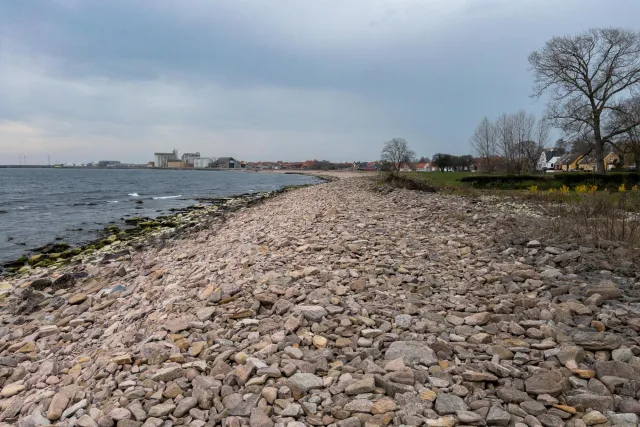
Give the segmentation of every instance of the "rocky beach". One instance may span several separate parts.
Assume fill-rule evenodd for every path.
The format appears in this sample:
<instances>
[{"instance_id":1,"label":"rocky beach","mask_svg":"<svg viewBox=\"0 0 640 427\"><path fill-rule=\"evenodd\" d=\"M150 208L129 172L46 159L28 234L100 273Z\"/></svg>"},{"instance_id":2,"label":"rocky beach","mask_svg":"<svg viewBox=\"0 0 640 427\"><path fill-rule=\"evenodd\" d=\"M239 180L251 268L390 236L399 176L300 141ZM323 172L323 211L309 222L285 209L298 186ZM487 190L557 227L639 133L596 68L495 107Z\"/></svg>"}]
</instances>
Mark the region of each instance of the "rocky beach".
<instances>
[{"instance_id":1,"label":"rocky beach","mask_svg":"<svg viewBox=\"0 0 640 427\"><path fill-rule=\"evenodd\" d=\"M394 425L442 427L463 426L637 426L640 413L640 278L618 243L602 241L589 246L544 233L544 220L534 207L486 196L466 197L380 187L370 178L357 175L295 190L194 220L180 232L167 232L131 244L107 245L56 269L44 265L0 282L0 426L161 427L314 426L371 427Z\"/></svg>"}]
</instances>

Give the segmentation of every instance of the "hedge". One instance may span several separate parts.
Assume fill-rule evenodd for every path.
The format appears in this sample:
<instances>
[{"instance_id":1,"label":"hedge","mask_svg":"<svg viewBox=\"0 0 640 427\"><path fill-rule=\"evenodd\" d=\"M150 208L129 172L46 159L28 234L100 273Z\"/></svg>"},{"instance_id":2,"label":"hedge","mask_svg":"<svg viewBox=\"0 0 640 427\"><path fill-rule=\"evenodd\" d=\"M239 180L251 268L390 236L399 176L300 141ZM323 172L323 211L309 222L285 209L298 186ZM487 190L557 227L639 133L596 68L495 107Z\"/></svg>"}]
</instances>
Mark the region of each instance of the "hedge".
<instances>
[{"instance_id":1,"label":"hedge","mask_svg":"<svg viewBox=\"0 0 640 427\"><path fill-rule=\"evenodd\" d=\"M477 176L466 176L459 179L459 181L477 188L515 189L520 189L527 188L532 185L538 185L544 181L549 181L549 178L542 175L481 175Z\"/></svg>"},{"instance_id":2,"label":"hedge","mask_svg":"<svg viewBox=\"0 0 640 427\"><path fill-rule=\"evenodd\" d=\"M640 175L632 172L612 172L602 175L584 172L564 172L542 175L473 175L460 178L459 181L475 188L504 189L525 189L533 185L537 186L539 189L544 190L551 188L560 188L563 184L572 189L579 185L597 185L599 189L606 189L615 190L622 184L630 188L634 185L640 184Z\"/></svg>"}]
</instances>

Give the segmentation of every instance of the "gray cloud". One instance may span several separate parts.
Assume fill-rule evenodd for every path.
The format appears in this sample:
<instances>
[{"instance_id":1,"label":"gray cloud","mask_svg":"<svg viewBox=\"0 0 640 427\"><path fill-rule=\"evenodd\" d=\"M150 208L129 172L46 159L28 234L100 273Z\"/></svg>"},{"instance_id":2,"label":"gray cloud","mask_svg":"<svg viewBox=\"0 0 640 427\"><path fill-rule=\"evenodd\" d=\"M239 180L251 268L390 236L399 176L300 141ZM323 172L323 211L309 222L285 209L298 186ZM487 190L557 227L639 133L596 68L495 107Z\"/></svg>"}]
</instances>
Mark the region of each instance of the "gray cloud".
<instances>
[{"instance_id":1,"label":"gray cloud","mask_svg":"<svg viewBox=\"0 0 640 427\"><path fill-rule=\"evenodd\" d=\"M48 153L62 161L78 162L110 158L140 162L149 160L154 150L200 151L210 155L231 155L248 160L325 158L333 160L377 159L382 141L395 136L405 137L419 154L430 155L439 151L467 153L469 136L480 118L522 108L538 113L544 106L529 99L532 78L527 69L526 55L554 35L577 32L593 26L634 26L633 15L640 13L640 5L632 1L563 0L484 1L442 0L365 0L310 2L286 0L273 3L249 0L215 2L202 0L183 2L125 1L36 1L0 3L0 135L0 163L13 163L21 152L34 162L44 162Z\"/></svg>"}]
</instances>

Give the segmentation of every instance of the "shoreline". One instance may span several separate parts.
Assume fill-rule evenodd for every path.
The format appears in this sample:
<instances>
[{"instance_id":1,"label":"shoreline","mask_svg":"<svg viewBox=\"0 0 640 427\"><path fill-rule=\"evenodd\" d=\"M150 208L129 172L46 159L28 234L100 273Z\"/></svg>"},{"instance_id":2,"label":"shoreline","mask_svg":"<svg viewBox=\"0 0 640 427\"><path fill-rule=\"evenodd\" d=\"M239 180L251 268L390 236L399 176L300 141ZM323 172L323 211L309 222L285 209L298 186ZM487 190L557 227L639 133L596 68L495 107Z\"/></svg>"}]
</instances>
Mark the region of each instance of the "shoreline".
<instances>
[{"instance_id":1,"label":"shoreline","mask_svg":"<svg viewBox=\"0 0 640 427\"><path fill-rule=\"evenodd\" d=\"M155 239L138 249L92 258L69 268L0 283L0 357L1 367L0 427L42 425L156 427L166 422L192 427L237 426L277 427L310 425L323 427L498 425L561 425L625 424L617 421L638 420L640 401L631 388L640 367L639 277L627 266L606 260L607 250L554 235L544 235L535 216L519 204L493 196L475 197L380 188L366 178L347 178L282 193L215 219L181 238Z\"/></svg>"},{"instance_id":2,"label":"shoreline","mask_svg":"<svg viewBox=\"0 0 640 427\"><path fill-rule=\"evenodd\" d=\"M17 275L27 274L38 268L49 268L56 269L81 262L88 256L112 253L142 244L147 240L161 236L170 237L178 233L185 233L214 217L228 214L242 208L254 205L284 192L308 186L321 184L336 179L335 177L318 175L304 174L320 180L317 184L288 185L274 191L254 193L245 193L227 197L200 197L193 199L195 203L182 208L171 208L169 213L151 217L133 217L122 220L120 226L114 224L108 225L98 232L98 237L78 245L69 245L61 241L52 241L38 248L25 250L26 254L16 259L4 261L0 266L0 279L13 277Z\"/></svg>"}]
</instances>

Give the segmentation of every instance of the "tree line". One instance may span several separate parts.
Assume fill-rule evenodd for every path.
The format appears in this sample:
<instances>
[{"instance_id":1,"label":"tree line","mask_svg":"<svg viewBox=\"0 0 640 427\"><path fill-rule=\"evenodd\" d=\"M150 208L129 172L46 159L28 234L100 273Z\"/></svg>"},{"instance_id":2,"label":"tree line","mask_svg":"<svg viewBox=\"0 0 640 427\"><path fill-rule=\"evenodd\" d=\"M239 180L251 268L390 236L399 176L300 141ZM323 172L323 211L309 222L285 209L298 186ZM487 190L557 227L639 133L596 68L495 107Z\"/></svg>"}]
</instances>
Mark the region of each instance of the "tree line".
<instances>
[{"instance_id":1,"label":"tree line","mask_svg":"<svg viewBox=\"0 0 640 427\"><path fill-rule=\"evenodd\" d=\"M395 138L384 143L381 155L381 165L380 169L384 171L399 171L404 167L411 169L415 169L418 163L431 163L441 171L449 171L469 170L473 167L474 158L470 155L457 156L452 154L440 153L435 154L431 160L427 157L422 156L418 159L414 151L409 146L408 142L402 138Z\"/></svg>"},{"instance_id":2,"label":"tree line","mask_svg":"<svg viewBox=\"0 0 640 427\"><path fill-rule=\"evenodd\" d=\"M488 169L496 167L495 162L502 161L509 172L518 172L535 168L535 162L539 158L551 125L561 130L565 138L575 141L583 141L587 147L596 156L598 173L604 173L605 147L610 146L622 153L630 153L638 167L640 156L640 31L613 28L593 29L577 35L551 38L542 48L531 53L527 58L535 77L532 96L537 99L545 96L548 100L545 115L539 120L523 111L513 114L504 114L493 121L483 118L471 139L471 144Z\"/></svg>"},{"instance_id":3,"label":"tree line","mask_svg":"<svg viewBox=\"0 0 640 427\"><path fill-rule=\"evenodd\" d=\"M548 141L550 128L549 122L544 119L538 119L533 115L521 110L515 113L504 113L492 122L487 116L480 122L471 139L471 145L476 152L481 162L482 169L489 172L499 169L512 173L533 172L536 168L541 155Z\"/></svg>"}]
</instances>

